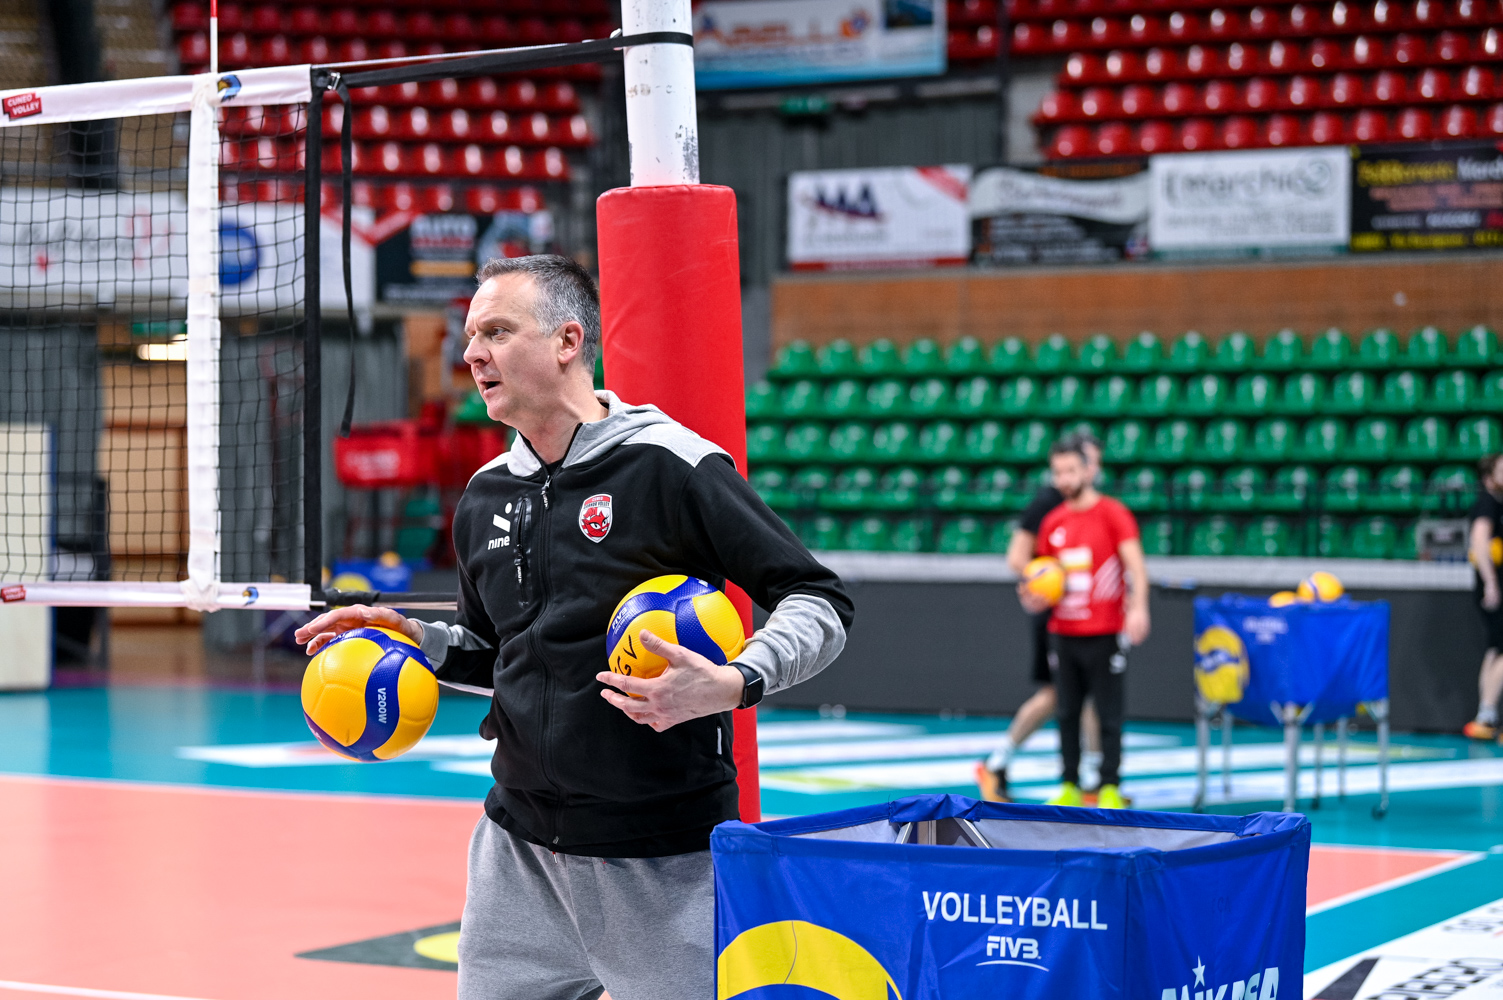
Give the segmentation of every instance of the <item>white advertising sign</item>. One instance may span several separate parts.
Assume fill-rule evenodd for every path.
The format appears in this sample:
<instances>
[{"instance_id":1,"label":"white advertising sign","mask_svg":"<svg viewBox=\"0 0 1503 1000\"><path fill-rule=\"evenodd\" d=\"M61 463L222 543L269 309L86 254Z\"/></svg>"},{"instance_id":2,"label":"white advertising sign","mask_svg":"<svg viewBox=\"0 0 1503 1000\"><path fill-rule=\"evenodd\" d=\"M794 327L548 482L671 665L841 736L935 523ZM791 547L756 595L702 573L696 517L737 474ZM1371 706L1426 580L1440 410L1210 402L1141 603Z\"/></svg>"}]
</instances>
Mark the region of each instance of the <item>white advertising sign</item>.
<instances>
[{"instance_id":1,"label":"white advertising sign","mask_svg":"<svg viewBox=\"0 0 1503 1000\"><path fill-rule=\"evenodd\" d=\"M969 200L971 216L984 217L1008 213L1032 213L1064 215L1118 224L1130 224L1142 221L1148 214L1149 183L1147 174L1139 173L1124 177L1099 180L1075 180L1058 178L1010 168L992 168L979 173L971 183Z\"/></svg>"},{"instance_id":2,"label":"white advertising sign","mask_svg":"<svg viewBox=\"0 0 1503 1000\"><path fill-rule=\"evenodd\" d=\"M967 204L971 167L961 165L929 167L797 172L790 175L788 201L788 258L793 269L821 269L965 263L970 251L970 215Z\"/></svg>"},{"instance_id":3,"label":"white advertising sign","mask_svg":"<svg viewBox=\"0 0 1503 1000\"><path fill-rule=\"evenodd\" d=\"M1149 158L1150 192L1149 243L1155 254L1216 250L1247 253L1285 249L1345 249L1350 237L1350 155L1345 147L1194 154L1163 154Z\"/></svg>"}]
</instances>

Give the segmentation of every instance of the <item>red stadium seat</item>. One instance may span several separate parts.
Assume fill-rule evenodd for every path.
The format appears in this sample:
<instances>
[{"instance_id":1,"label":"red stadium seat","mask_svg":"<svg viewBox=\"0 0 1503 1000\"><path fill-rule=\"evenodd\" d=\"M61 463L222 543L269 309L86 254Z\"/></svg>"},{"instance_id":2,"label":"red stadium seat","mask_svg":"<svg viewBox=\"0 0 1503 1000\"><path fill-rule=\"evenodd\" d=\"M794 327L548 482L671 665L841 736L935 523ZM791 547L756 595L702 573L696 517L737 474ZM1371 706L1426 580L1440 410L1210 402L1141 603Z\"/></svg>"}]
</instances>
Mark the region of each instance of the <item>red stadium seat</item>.
<instances>
[{"instance_id":1,"label":"red stadium seat","mask_svg":"<svg viewBox=\"0 0 1503 1000\"><path fill-rule=\"evenodd\" d=\"M384 142L372 150L368 160L368 170L373 173L396 174L407 174L412 172L411 158L408 150L402 144L395 142ZM361 166L357 159L357 170Z\"/></svg>"},{"instance_id":2,"label":"red stadium seat","mask_svg":"<svg viewBox=\"0 0 1503 1000\"><path fill-rule=\"evenodd\" d=\"M251 31L260 34L270 34L283 30L281 9L276 4L264 4L256 7L252 10L246 27Z\"/></svg>"},{"instance_id":3,"label":"red stadium seat","mask_svg":"<svg viewBox=\"0 0 1503 1000\"><path fill-rule=\"evenodd\" d=\"M264 65L289 65L292 61L292 49L285 35L277 34L264 40L261 47L260 62Z\"/></svg>"},{"instance_id":4,"label":"red stadium seat","mask_svg":"<svg viewBox=\"0 0 1503 1000\"><path fill-rule=\"evenodd\" d=\"M248 66L258 61L259 47L254 45L244 32L237 32L221 41L219 54L221 64L230 67L239 67Z\"/></svg>"},{"instance_id":5,"label":"red stadium seat","mask_svg":"<svg viewBox=\"0 0 1503 1000\"><path fill-rule=\"evenodd\" d=\"M1180 71L1181 67L1180 56L1178 50L1154 48L1145 53L1144 62L1144 71L1147 76L1154 79L1163 79L1172 77Z\"/></svg>"},{"instance_id":6,"label":"red stadium seat","mask_svg":"<svg viewBox=\"0 0 1503 1000\"><path fill-rule=\"evenodd\" d=\"M1401 66L1414 66L1426 60L1426 47L1424 41L1421 37L1404 33L1395 36L1391 45L1389 57L1393 62Z\"/></svg>"},{"instance_id":7,"label":"red stadium seat","mask_svg":"<svg viewBox=\"0 0 1503 1000\"><path fill-rule=\"evenodd\" d=\"M1118 114L1120 107L1117 92L1109 88L1094 87L1085 89L1080 98L1079 111L1082 116L1093 119L1110 118Z\"/></svg>"},{"instance_id":8,"label":"red stadium seat","mask_svg":"<svg viewBox=\"0 0 1503 1000\"><path fill-rule=\"evenodd\" d=\"M178 53L180 62L187 66L195 66L207 63L209 59L209 47L206 33L194 33L179 37L178 44Z\"/></svg>"},{"instance_id":9,"label":"red stadium seat","mask_svg":"<svg viewBox=\"0 0 1503 1000\"><path fill-rule=\"evenodd\" d=\"M1079 113L1079 101L1074 91L1056 91L1048 94L1043 98L1034 119L1041 123L1047 123L1074 119Z\"/></svg>"},{"instance_id":10,"label":"red stadium seat","mask_svg":"<svg viewBox=\"0 0 1503 1000\"><path fill-rule=\"evenodd\" d=\"M1340 144L1349 140L1345 120L1339 115L1328 112L1318 112L1310 118L1307 131L1308 139L1311 144L1318 145Z\"/></svg>"},{"instance_id":11,"label":"red stadium seat","mask_svg":"<svg viewBox=\"0 0 1503 1000\"><path fill-rule=\"evenodd\" d=\"M567 179L570 175L569 162L560 149L551 147L534 156L535 169L540 175L549 179L560 180Z\"/></svg>"},{"instance_id":12,"label":"red stadium seat","mask_svg":"<svg viewBox=\"0 0 1503 1000\"><path fill-rule=\"evenodd\" d=\"M1248 11L1246 21L1245 33L1248 38L1267 38L1276 35L1278 30L1278 18L1272 9L1259 6L1255 6Z\"/></svg>"},{"instance_id":13,"label":"red stadium seat","mask_svg":"<svg viewBox=\"0 0 1503 1000\"><path fill-rule=\"evenodd\" d=\"M441 37L441 31L439 23L429 11L423 10L418 10L407 15L403 28L405 37L410 41L436 40Z\"/></svg>"},{"instance_id":14,"label":"red stadium seat","mask_svg":"<svg viewBox=\"0 0 1503 1000\"><path fill-rule=\"evenodd\" d=\"M1185 44L1197 41L1203 36L1203 29L1199 15L1182 11L1175 11L1168 16L1167 23L1167 37L1177 44Z\"/></svg>"},{"instance_id":15,"label":"red stadium seat","mask_svg":"<svg viewBox=\"0 0 1503 1000\"><path fill-rule=\"evenodd\" d=\"M1185 52L1184 70L1190 76L1202 78L1217 75L1222 69L1219 50L1198 45L1192 45Z\"/></svg>"},{"instance_id":16,"label":"red stadium seat","mask_svg":"<svg viewBox=\"0 0 1503 1000\"><path fill-rule=\"evenodd\" d=\"M1181 82L1174 82L1165 86L1162 93L1162 106L1167 113L1173 115L1186 115L1200 110L1201 95L1193 85Z\"/></svg>"},{"instance_id":17,"label":"red stadium seat","mask_svg":"<svg viewBox=\"0 0 1503 1000\"><path fill-rule=\"evenodd\" d=\"M448 51L447 47L443 43L434 41L430 41L416 44L412 51L416 56L431 56L442 55Z\"/></svg>"},{"instance_id":18,"label":"red stadium seat","mask_svg":"<svg viewBox=\"0 0 1503 1000\"><path fill-rule=\"evenodd\" d=\"M1320 101L1319 86L1313 78L1301 76L1294 76L1289 79L1285 94L1285 99L1288 106L1294 109L1305 110L1314 108Z\"/></svg>"},{"instance_id":19,"label":"red stadium seat","mask_svg":"<svg viewBox=\"0 0 1503 1000\"><path fill-rule=\"evenodd\" d=\"M1285 73L1298 71L1307 67L1308 60L1304 51L1297 43L1287 43L1279 39L1270 43L1265 52L1264 61L1269 70L1274 73Z\"/></svg>"},{"instance_id":20,"label":"red stadium seat","mask_svg":"<svg viewBox=\"0 0 1503 1000\"><path fill-rule=\"evenodd\" d=\"M1104 62L1104 67L1107 78L1114 81L1120 81L1126 79L1136 79L1142 76L1142 62L1137 52L1129 50L1114 50L1108 54Z\"/></svg>"},{"instance_id":21,"label":"red stadium seat","mask_svg":"<svg viewBox=\"0 0 1503 1000\"><path fill-rule=\"evenodd\" d=\"M331 61L331 49L327 40L323 35L315 35L304 40L300 47L300 57L301 61L314 64L325 63Z\"/></svg>"},{"instance_id":22,"label":"red stadium seat","mask_svg":"<svg viewBox=\"0 0 1503 1000\"><path fill-rule=\"evenodd\" d=\"M182 32L187 31L207 30L209 23L208 14L206 6L187 0L183 0L173 6L171 14L171 25L174 31ZM224 13L221 9L221 18Z\"/></svg>"},{"instance_id":23,"label":"red stadium seat","mask_svg":"<svg viewBox=\"0 0 1503 1000\"><path fill-rule=\"evenodd\" d=\"M480 29L474 20L466 14L461 12L453 12L444 16L440 24L439 31L441 37L451 42L469 45L476 43L480 37Z\"/></svg>"},{"instance_id":24,"label":"red stadium seat","mask_svg":"<svg viewBox=\"0 0 1503 1000\"><path fill-rule=\"evenodd\" d=\"M1384 141L1390 136L1389 120L1386 113L1373 109L1365 109L1358 112L1353 121L1350 135L1354 141L1367 143Z\"/></svg>"},{"instance_id":25,"label":"red stadium seat","mask_svg":"<svg viewBox=\"0 0 1503 1000\"><path fill-rule=\"evenodd\" d=\"M1215 148L1215 131L1211 122L1204 119L1189 119L1182 123L1179 129L1177 142L1179 147L1186 151L1203 151Z\"/></svg>"},{"instance_id":26,"label":"red stadium seat","mask_svg":"<svg viewBox=\"0 0 1503 1000\"><path fill-rule=\"evenodd\" d=\"M1096 55L1089 53L1074 53L1067 60L1063 76L1072 83L1080 84L1093 82L1106 76L1101 60Z\"/></svg>"},{"instance_id":27,"label":"red stadium seat","mask_svg":"<svg viewBox=\"0 0 1503 1000\"><path fill-rule=\"evenodd\" d=\"M1440 26L1445 16L1441 0L1414 0L1409 13L1410 21L1415 27L1425 29L1432 29Z\"/></svg>"},{"instance_id":28,"label":"red stadium seat","mask_svg":"<svg viewBox=\"0 0 1503 1000\"><path fill-rule=\"evenodd\" d=\"M1503 36L1497 28L1488 28L1482 35L1479 45L1479 57L1496 59L1503 54Z\"/></svg>"},{"instance_id":29,"label":"red stadium seat","mask_svg":"<svg viewBox=\"0 0 1503 1000\"><path fill-rule=\"evenodd\" d=\"M374 52L376 57L382 59L399 59L407 57L409 53L407 45L402 39L389 39L376 44Z\"/></svg>"},{"instance_id":30,"label":"red stadium seat","mask_svg":"<svg viewBox=\"0 0 1503 1000\"><path fill-rule=\"evenodd\" d=\"M1375 68L1384 64L1385 57L1382 44L1375 38L1363 35L1359 35L1352 40L1348 56L1348 62L1353 68L1368 69Z\"/></svg>"},{"instance_id":31,"label":"red stadium seat","mask_svg":"<svg viewBox=\"0 0 1503 1000\"><path fill-rule=\"evenodd\" d=\"M1410 107L1402 110L1399 115L1395 132L1398 138L1408 141L1428 141L1434 137L1434 121L1430 109Z\"/></svg>"},{"instance_id":32,"label":"red stadium seat","mask_svg":"<svg viewBox=\"0 0 1503 1000\"><path fill-rule=\"evenodd\" d=\"M1360 78L1352 74L1338 73L1331 77L1325 97L1326 102L1332 106L1341 108L1354 107L1362 102L1362 90Z\"/></svg>"},{"instance_id":33,"label":"red stadium seat","mask_svg":"<svg viewBox=\"0 0 1503 1000\"><path fill-rule=\"evenodd\" d=\"M1206 84L1202 91L1201 102L1206 110L1214 114L1225 114L1245 108L1238 86L1227 80L1213 80Z\"/></svg>"},{"instance_id":34,"label":"red stadium seat","mask_svg":"<svg viewBox=\"0 0 1503 1000\"><path fill-rule=\"evenodd\" d=\"M1346 58L1340 45L1331 39L1319 38L1314 40L1297 54L1311 69L1328 72L1343 67L1346 63ZM1298 70L1300 66L1290 65L1290 71Z\"/></svg>"},{"instance_id":35,"label":"red stadium seat","mask_svg":"<svg viewBox=\"0 0 1503 1000\"><path fill-rule=\"evenodd\" d=\"M1494 104L1488 108L1480 123L1478 134L1495 137L1503 136L1503 104Z\"/></svg>"},{"instance_id":36,"label":"red stadium seat","mask_svg":"<svg viewBox=\"0 0 1503 1000\"><path fill-rule=\"evenodd\" d=\"M338 61L346 62L361 61L368 59L370 55L368 47L363 39L357 38L351 38L339 44L337 48Z\"/></svg>"},{"instance_id":37,"label":"red stadium seat","mask_svg":"<svg viewBox=\"0 0 1503 1000\"><path fill-rule=\"evenodd\" d=\"M545 85L538 96L540 105L551 110L573 112L579 109L578 95L573 85L564 81L557 81Z\"/></svg>"},{"instance_id":38,"label":"red stadium seat","mask_svg":"<svg viewBox=\"0 0 1503 1000\"><path fill-rule=\"evenodd\" d=\"M1049 35L1037 25L1031 23L1023 22L1014 25L1012 31L1012 52L1017 55L1033 55L1049 50Z\"/></svg>"},{"instance_id":39,"label":"red stadium seat","mask_svg":"<svg viewBox=\"0 0 1503 1000\"><path fill-rule=\"evenodd\" d=\"M1047 153L1050 159L1063 159L1087 155L1091 149L1091 133L1086 127L1075 125L1058 128L1051 137L1047 147Z\"/></svg>"},{"instance_id":40,"label":"red stadium seat","mask_svg":"<svg viewBox=\"0 0 1503 1000\"><path fill-rule=\"evenodd\" d=\"M1285 29L1288 34L1302 36L1315 33L1319 25L1319 16L1313 9L1300 3L1295 3L1285 13Z\"/></svg>"},{"instance_id":41,"label":"red stadium seat","mask_svg":"<svg viewBox=\"0 0 1503 1000\"><path fill-rule=\"evenodd\" d=\"M488 185L477 185L466 190L464 198L465 210L473 214L492 214L502 209L502 192L498 188Z\"/></svg>"},{"instance_id":42,"label":"red stadium seat","mask_svg":"<svg viewBox=\"0 0 1503 1000\"><path fill-rule=\"evenodd\" d=\"M1451 31L1442 31L1436 36L1433 50L1435 58L1444 63L1457 63L1464 62L1471 58L1471 47L1467 36L1462 33Z\"/></svg>"},{"instance_id":43,"label":"red stadium seat","mask_svg":"<svg viewBox=\"0 0 1503 1000\"><path fill-rule=\"evenodd\" d=\"M492 173L497 176L510 177L518 177L523 176L526 170L526 162L521 148L513 145L494 151L493 156L494 167Z\"/></svg>"},{"instance_id":44,"label":"red stadium seat","mask_svg":"<svg viewBox=\"0 0 1503 1000\"><path fill-rule=\"evenodd\" d=\"M1242 101L1248 109L1256 111L1267 111L1279 106L1281 96L1278 86L1270 79L1254 77L1245 82Z\"/></svg>"},{"instance_id":45,"label":"red stadium seat","mask_svg":"<svg viewBox=\"0 0 1503 1000\"><path fill-rule=\"evenodd\" d=\"M403 182L382 186L376 194L377 206L382 212L421 212L416 188L412 184Z\"/></svg>"},{"instance_id":46,"label":"red stadium seat","mask_svg":"<svg viewBox=\"0 0 1503 1000\"><path fill-rule=\"evenodd\" d=\"M1120 104L1123 115L1135 118L1148 117L1158 114L1161 109L1158 90L1150 86L1141 84L1134 84L1126 87L1122 91Z\"/></svg>"},{"instance_id":47,"label":"red stadium seat","mask_svg":"<svg viewBox=\"0 0 1503 1000\"><path fill-rule=\"evenodd\" d=\"M1449 100L1451 96L1451 77L1446 71L1430 68L1419 73L1416 88L1416 94L1422 100L1439 102Z\"/></svg>"},{"instance_id":48,"label":"red stadium seat","mask_svg":"<svg viewBox=\"0 0 1503 1000\"><path fill-rule=\"evenodd\" d=\"M1084 39L1084 33L1079 25L1073 21L1060 19L1053 22L1050 29L1049 46L1056 51L1069 51L1080 45Z\"/></svg>"},{"instance_id":49,"label":"red stadium seat","mask_svg":"<svg viewBox=\"0 0 1503 1000\"><path fill-rule=\"evenodd\" d=\"M451 173L451 163L447 148L435 142L424 143L417 151L413 159L416 172L431 176L443 176Z\"/></svg>"},{"instance_id":50,"label":"red stadium seat","mask_svg":"<svg viewBox=\"0 0 1503 1000\"><path fill-rule=\"evenodd\" d=\"M402 27L394 12L386 8L378 7L367 12L363 18L362 33L369 37L382 38L396 38L401 37Z\"/></svg>"},{"instance_id":51,"label":"red stadium seat","mask_svg":"<svg viewBox=\"0 0 1503 1000\"><path fill-rule=\"evenodd\" d=\"M396 132L396 125L392 115L386 107L379 105L366 108L357 108L354 112L354 120L352 124L352 135L359 140L377 140L391 138ZM332 123L333 131L336 135L340 127L337 123Z\"/></svg>"},{"instance_id":52,"label":"red stadium seat","mask_svg":"<svg viewBox=\"0 0 1503 1000\"><path fill-rule=\"evenodd\" d=\"M1147 47L1157 44L1163 40L1166 33L1162 20L1156 16L1139 13L1133 15L1128 22L1128 36L1134 46Z\"/></svg>"},{"instance_id":53,"label":"red stadium seat","mask_svg":"<svg viewBox=\"0 0 1503 1000\"><path fill-rule=\"evenodd\" d=\"M1478 125L1476 112L1472 108L1462 105L1451 105L1440 116L1439 133L1448 138L1472 138L1478 134Z\"/></svg>"},{"instance_id":54,"label":"red stadium seat","mask_svg":"<svg viewBox=\"0 0 1503 1000\"><path fill-rule=\"evenodd\" d=\"M1224 120L1220 132L1220 145L1227 149L1244 149L1258 145L1259 131L1256 122L1248 116L1235 115Z\"/></svg>"},{"instance_id":55,"label":"red stadium seat","mask_svg":"<svg viewBox=\"0 0 1503 1000\"><path fill-rule=\"evenodd\" d=\"M1241 15L1234 9L1217 8L1211 11L1206 20L1206 31L1211 39L1230 41L1243 37L1246 32Z\"/></svg>"},{"instance_id":56,"label":"red stadium seat","mask_svg":"<svg viewBox=\"0 0 1503 1000\"><path fill-rule=\"evenodd\" d=\"M1496 81L1494 73L1490 67L1478 66L1469 66L1461 75L1459 92L1467 98L1475 100L1488 100L1494 98L1496 91Z\"/></svg>"},{"instance_id":57,"label":"red stadium seat","mask_svg":"<svg viewBox=\"0 0 1503 1000\"><path fill-rule=\"evenodd\" d=\"M552 24L540 17L530 17L522 20L518 25L518 41L525 46L551 44L560 41Z\"/></svg>"},{"instance_id":58,"label":"red stadium seat","mask_svg":"<svg viewBox=\"0 0 1503 1000\"><path fill-rule=\"evenodd\" d=\"M1091 21L1089 29L1090 42L1094 47L1105 48L1114 46L1124 39L1126 32L1122 23L1116 19L1100 17L1096 17Z\"/></svg>"},{"instance_id":59,"label":"red stadium seat","mask_svg":"<svg viewBox=\"0 0 1503 1000\"><path fill-rule=\"evenodd\" d=\"M482 18L479 27L480 43L488 47L505 47L514 44L516 35L513 25L507 18L497 15L490 15Z\"/></svg>"},{"instance_id":60,"label":"red stadium seat","mask_svg":"<svg viewBox=\"0 0 1503 1000\"><path fill-rule=\"evenodd\" d=\"M1102 156L1126 156L1136 151L1136 146L1128 126L1121 122L1112 122L1100 126L1095 132L1095 151Z\"/></svg>"},{"instance_id":61,"label":"red stadium seat","mask_svg":"<svg viewBox=\"0 0 1503 1000\"><path fill-rule=\"evenodd\" d=\"M1408 90L1406 77L1398 72L1384 70L1375 75L1371 80L1367 95L1370 102L1385 105L1401 104L1408 99Z\"/></svg>"},{"instance_id":62,"label":"red stadium seat","mask_svg":"<svg viewBox=\"0 0 1503 1000\"><path fill-rule=\"evenodd\" d=\"M317 7L309 6L296 7L290 12L287 25L289 32L301 36L320 34L325 30L323 14Z\"/></svg>"},{"instance_id":63,"label":"red stadium seat","mask_svg":"<svg viewBox=\"0 0 1503 1000\"><path fill-rule=\"evenodd\" d=\"M1175 133L1169 123L1161 121L1151 121L1143 124L1137 131L1136 138L1138 151L1144 154L1151 154L1175 150Z\"/></svg>"},{"instance_id":64,"label":"red stadium seat","mask_svg":"<svg viewBox=\"0 0 1503 1000\"><path fill-rule=\"evenodd\" d=\"M1481 26L1484 22L1484 5L1482 0L1455 0L1448 13L1448 18L1451 24L1459 26Z\"/></svg>"},{"instance_id":65,"label":"red stadium seat","mask_svg":"<svg viewBox=\"0 0 1503 1000\"><path fill-rule=\"evenodd\" d=\"M491 77L479 77L463 81L461 85L461 100L465 105L473 110L487 109L496 106L500 98L500 89Z\"/></svg>"},{"instance_id":66,"label":"red stadium seat","mask_svg":"<svg viewBox=\"0 0 1503 1000\"><path fill-rule=\"evenodd\" d=\"M1307 141L1301 121L1297 116L1284 114L1273 114L1264 123L1262 139L1264 145L1271 147L1286 147L1304 145Z\"/></svg>"},{"instance_id":67,"label":"red stadium seat","mask_svg":"<svg viewBox=\"0 0 1503 1000\"><path fill-rule=\"evenodd\" d=\"M556 140L562 144L579 146L588 145L594 140L587 120L583 114L576 114L569 117L566 122L559 122L557 130Z\"/></svg>"},{"instance_id":68,"label":"red stadium seat","mask_svg":"<svg viewBox=\"0 0 1503 1000\"><path fill-rule=\"evenodd\" d=\"M328 31L335 36L352 36L359 35L362 30L359 14L352 8L344 7L333 10L330 14L328 20Z\"/></svg>"},{"instance_id":69,"label":"red stadium seat","mask_svg":"<svg viewBox=\"0 0 1503 1000\"><path fill-rule=\"evenodd\" d=\"M476 130L472 127L471 116L464 108L452 108L447 111L435 114L435 136L443 141L466 142L473 140Z\"/></svg>"},{"instance_id":70,"label":"red stadium seat","mask_svg":"<svg viewBox=\"0 0 1503 1000\"><path fill-rule=\"evenodd\" d=\"M432 108L454 108L463 104L459 82L453 78L429 82L423 89L422 102Z\"/></svg>"},{"instance_id":71,"label":"red stadium seat","mask_svg":"<svg viewBox=\"0 0 1503 1000\"><path fill-rule=\"evenodd\" d=\"M1240 42L1235 42L1227 47L1225 54L1225 65L1228 72L1239 74L1253 72L1262 68L1261 62L1262 48L1245 45Z\"/></svg>"},{"instance_id":72,"label":"red stadium seat","mask_svg":"<svg viewBox=\"0 0 1503 1000\"><path fill-rule=\"evenodd\" d=\"M515 138L512 132L510 116L504 111L494 110L487 113L481 112L473 124L480 141L495 142L509 141Z\"/></svg>"},{"instance_id":73,"label":"red stadium seat","mask_svg":"<svg viewBox=\"0 0 1503 1000\"><path fill-rule=\"evenodd\" d=\"M395 129L398 137L404 139L423 140L433 138L437 131L433 118L425 107L412 107L396 115Z\"/></svg>"},{"instance_id":74,"label":"red stadium seat","mask_svg":"<svg viewBox=\"0 0 1503 1000\"><path fill-rule=\"evenodd\" d=\"M245 30L249 19L247 10L238 4L226 4L219 7L219 29L221 34L231 32Z\"/></svg>"},{"instance_id":75,"label":"red stadium seat","mask_svg":"<svg viewBox=\"0 0 1503 1000\"><path fill-rule=\"evenodd\" d=\"M456 153L454 163L456 172L462 175L474 177L484 176L488 175L488 168L486 151L479 145L475 143L471 143L464 146Z\"/></svg>"}]
</instances>

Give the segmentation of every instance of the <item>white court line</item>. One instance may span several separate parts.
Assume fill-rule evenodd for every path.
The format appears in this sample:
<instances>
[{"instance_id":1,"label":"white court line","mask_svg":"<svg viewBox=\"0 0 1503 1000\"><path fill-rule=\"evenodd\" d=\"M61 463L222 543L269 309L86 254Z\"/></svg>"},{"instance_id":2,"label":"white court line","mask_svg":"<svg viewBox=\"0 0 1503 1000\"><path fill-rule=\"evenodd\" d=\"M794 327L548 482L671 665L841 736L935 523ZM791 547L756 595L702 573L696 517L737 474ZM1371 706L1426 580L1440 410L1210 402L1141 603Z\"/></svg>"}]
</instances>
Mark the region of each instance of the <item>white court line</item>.
<instances>
[{"instance_id":1,"label":"white court line","mask_svg":"<svg viewBox=\"0 0 1503 1000\"><path fill-rule=\"evenodd\" d=\"M197 998L188 998L157 994L50 985L0 980L0 991L11 991L96 998L103 1000L197 1000Z\"/></svg>"},{"instance_id":2,"label":"white court line","mask_svg":"<svg viewBox=\"0 0 1503 1000\"><path fill-rule=\"evenodd\" d=\"M1487 857L1486 852L1472 852L1446 862L1382 882L1329 899L1306 909L1306 917L1358 900L1425 879L1438 874L1475 863Z\"/></svg>"}]
</instances>

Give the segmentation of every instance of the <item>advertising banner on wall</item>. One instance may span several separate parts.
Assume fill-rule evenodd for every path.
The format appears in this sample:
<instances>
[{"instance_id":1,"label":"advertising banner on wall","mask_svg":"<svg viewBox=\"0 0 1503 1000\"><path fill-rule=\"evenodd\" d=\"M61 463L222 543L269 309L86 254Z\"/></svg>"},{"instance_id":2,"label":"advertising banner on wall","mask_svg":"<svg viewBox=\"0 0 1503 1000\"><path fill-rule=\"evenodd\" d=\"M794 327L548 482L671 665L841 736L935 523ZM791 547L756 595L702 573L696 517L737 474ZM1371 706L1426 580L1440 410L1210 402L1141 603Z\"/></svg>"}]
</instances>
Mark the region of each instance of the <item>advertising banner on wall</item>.
<instances>
[{"instance_id":1,"label":"advertising banner on wall","mask_svg":"<svg viewBox=\"0 0 1503 1000\"><path fill-rule=\"evenodd\" d=\"M970 214L968 208L969 165L797 172L789 175L787 256L793 269L832 269L965 263L970 253Z\"/></svg>"},{"instance_id":2,"label":"advertising banner on wall","mask_svg":"<svg viewBox=\"0 0 1503 1000\"><path fill-rule=\"evenodd\" d=\"M1503 247L1503 147L1495 143L1470 142L1361 148L1353 166L1351 250L1358 252L1393 250L1440 250Z\"/></svg>"},{"instance_id":3,"label":"advertising banner on wall","mask_svg":"<svg viewBox=\"0 0 1503 1000\"><path fill-rule=\"evenodd\" d=\"M1328 253L1345 251L1350 235L1350 153L1344 147L1195 154L1166 154L1150 157L1149 243L1155 256L1245 256L1287 253Z\"/></svg>"},{"instance_id":4,"label":"advertising banner on wall","mask_svg":"<svg viewBox=\"0 0 1503 1000\"><path fill-rule=\"evenodd\" d=\"M1035 264L1098 263L1147 255L1149 175L1145 172L1115 178L1082 180L1047 176L1039 172L1010 168L993 168L977 173L970 186L969 206L973 222L973 262L1006 265Z\"/></svg>"},{"instance_id":5,"label":"advertising banner on wall","mask_svg":"<svg viewBox=\"0 0 1503 1000\"><path fill-rule=\"evenodd\" d=\"M944 74L947 64L945 0L707 0L697 5L694 15L696 86L704 90L760 87Z\"/></svg>"},{"instance_id":6,"label":"advertising banner on wall","mask_svg":"<svg viewBox=\"0 0 1503 1000\"><path fill-rule=\"evenodd\" d=\"M467 299L475 292L475 270L488 259L555 251L553 217L547 209L530 212L504 211L491 214L438 213L415 215L409 225L380 242L376 251L376 266L380 300L390 303L441 305L458 298Z\"/></svg>"}]
</instances>

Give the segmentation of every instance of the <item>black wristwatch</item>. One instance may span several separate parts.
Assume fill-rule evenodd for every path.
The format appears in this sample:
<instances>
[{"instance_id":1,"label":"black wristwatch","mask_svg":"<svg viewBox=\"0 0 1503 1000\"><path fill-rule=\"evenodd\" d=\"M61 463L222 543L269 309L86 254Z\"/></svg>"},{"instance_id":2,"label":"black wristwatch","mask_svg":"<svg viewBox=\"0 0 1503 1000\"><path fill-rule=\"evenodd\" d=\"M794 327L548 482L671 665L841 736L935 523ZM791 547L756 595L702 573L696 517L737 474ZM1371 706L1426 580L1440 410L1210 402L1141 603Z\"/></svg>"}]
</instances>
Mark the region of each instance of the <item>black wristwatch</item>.
<instances>
[{"instance_id":1,"label":"black wristwatch","mask_svg":"<svg viewBox=\"0 0 1503 1000\"><path fill-rule=\"evenodd\" d=\"M765 689L765 684L763 676L751 667L733 661L730 665L736 668L743 676L745 683L740 703L737 708L745 709L754 706L762 700Z\"/></svg>"}]
</instances>

